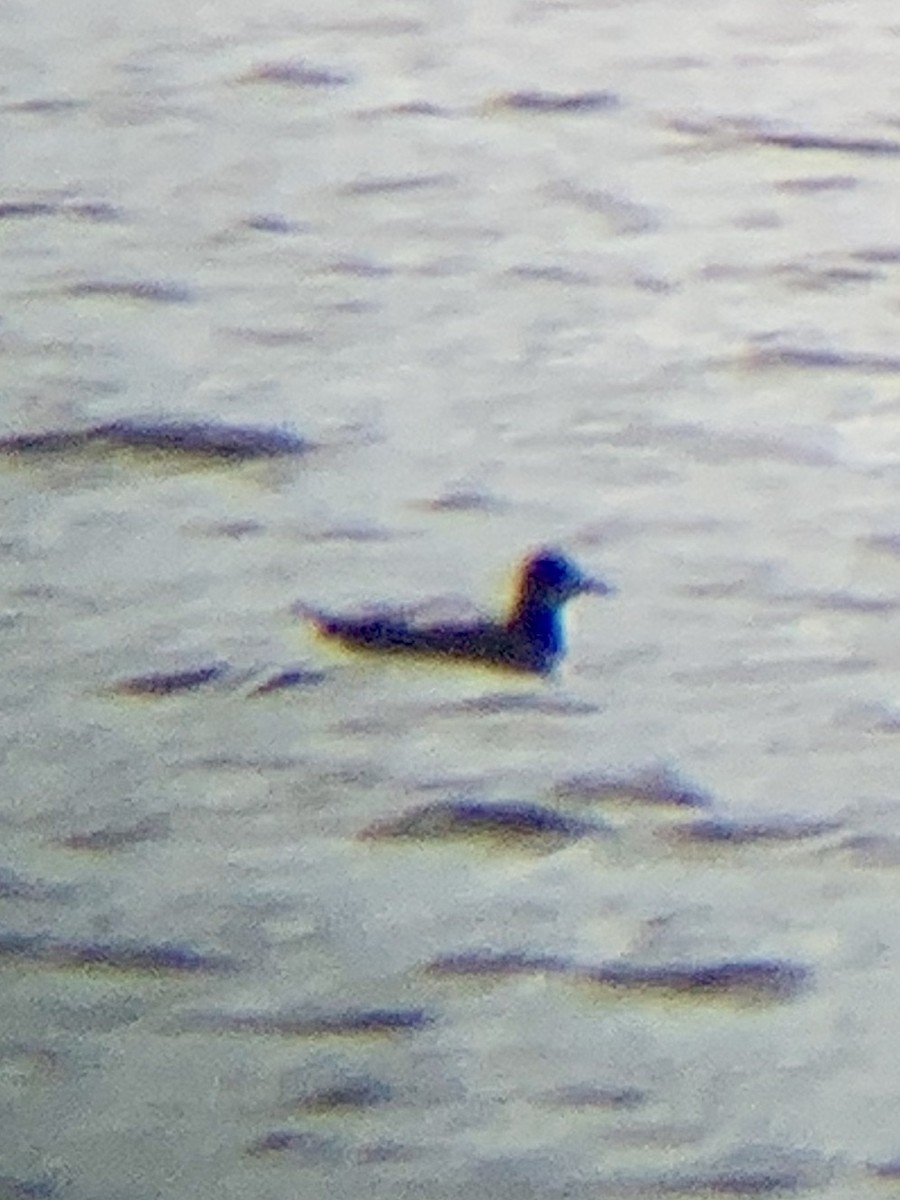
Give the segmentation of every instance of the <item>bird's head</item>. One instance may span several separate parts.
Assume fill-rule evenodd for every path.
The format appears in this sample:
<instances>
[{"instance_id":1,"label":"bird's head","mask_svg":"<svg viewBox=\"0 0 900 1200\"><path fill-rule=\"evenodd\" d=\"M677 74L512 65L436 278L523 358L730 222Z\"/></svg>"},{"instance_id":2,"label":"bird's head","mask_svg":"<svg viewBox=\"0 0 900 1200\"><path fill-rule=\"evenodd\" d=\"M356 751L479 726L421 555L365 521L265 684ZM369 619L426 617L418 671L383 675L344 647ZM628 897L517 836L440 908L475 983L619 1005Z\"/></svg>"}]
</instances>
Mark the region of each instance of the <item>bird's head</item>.
<instances>
[{"instance_id":1,"label":"bird's head","mask_svg":"<svg viewBox=\"0 0 900 1200\"><path fill-rule=\"evenodd\" d=\"M553 549L545 549L537 552L528 559L522 568L521 589L522 596L535 600L541 600L549 604L558 605L577 595L587 593L598 595L606 595L616 591L611 585L587 575L561 551Z\"/></svg>"}]
</instances>

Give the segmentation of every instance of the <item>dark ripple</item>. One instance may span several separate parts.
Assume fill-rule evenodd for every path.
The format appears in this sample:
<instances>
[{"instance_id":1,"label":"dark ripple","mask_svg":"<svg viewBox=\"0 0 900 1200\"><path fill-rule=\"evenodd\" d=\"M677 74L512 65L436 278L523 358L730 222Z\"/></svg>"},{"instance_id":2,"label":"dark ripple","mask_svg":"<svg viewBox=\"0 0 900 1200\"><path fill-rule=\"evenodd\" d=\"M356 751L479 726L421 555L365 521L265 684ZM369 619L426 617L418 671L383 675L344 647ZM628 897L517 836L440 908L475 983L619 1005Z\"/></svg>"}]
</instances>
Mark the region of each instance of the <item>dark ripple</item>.
<instances>
[{"instance_id":1,"label":"dark ripple","mask_svg":"<svg viewBox=\"0 0 900 1200\"><path fill-rule=\"evenodd\" d=\"M723 819L710 819L689 823L670 830L668 836L675 841L709 845L727 844L739 846L773 842L778 843L802 841L823 836L840 828L840 823L835 821L807 821L787 819L764 822L742 822Z\"/></svg>"},{"instance_id":2,"label":"dark ripple","mask_svg":"<svg viewBox=\"0 0 900 1200\"><path fill-rule=\"evenodd\" d=\"M398 1033L415 1032L434 1024L434 1017L424 1009L361 1009L331 1011L312 1013L266 1013L260 1012L238 1013L201 1013L187 1014L182 1018L181 1027L193 1030L206 1030L218 1033L243 1033L258 1035L304 1038L323 1036L383 1036Z\"/></svg>"},{"instance_id":3,"label":"dark ripple","mask_svg":"<svg viewBox=\"0 0 900 1200\"><path fill-rule=\"evenodd\" d=\"M316 1165L334 1165L343 1160L345 1150L344 1143L336 1137L303 1130L278 1129L262 1135L248 1146L245 1151L248 1156L257 1157L276 1153L285 1154Z\"/></svg>"},{"instance_id":4,"label":"dark ripple","mask_svg":"<svg viewBox=\"0 0 900 1200\"><path fill-rule=\"evenodd\" d=\"M263 64L241 77L240 83L272 83L280 85L301 88L331 88L344 86L352 82L349 75L327 68L314 66L302 59L292 59Z\"/></svg>"},{"instance_id":5,"label":"dark ripple","mask_svg":"<svg viewBox=\"0 0 900 1200\"><path fill-rule=\"evenodd\" d=\"M443 975L510 976L534 973L559 974L574 982L596 985L615 992L668 994L708 998L727 997L750 1000L788 1000L806 990L813 980L810 969L800 964L766 959L754 959L706 963L646 965L615 962L590 967L558 956L533 955L526 953L499 953L489 950L477 950L436 959L427 966L428 973Z\"/></svg>"},{"instance_id":6,"label":"dark ripple","mask_svg":"<svg viewBox=\"0 0 900 1200\"><path fill-rule=\"evenodd\" d=\"M46 1200L58 1192L57 1182L48 1177L27 1179L5 1175L0 1175L0 1200Z\"/></svg>"},{"instance_id":7,"label":"dark ripple","mask_svg":"<svg viewBox=\"0 0 900 1200\"><path fill-rule=\"evenodd\" d=\"M458 512L495 513L504 509L505 505L490 493L473 488L453 488L430 500L424 501L418 506L432 512Z\"/></svg>"},{"instance_id":8,"label":"dark ripple","mask_svg":"<svg viewBox=\"0 0 900 1200\"><path fill-rule=\"evenodd\" d=\"M643 1195L710 1196L766 1196L804 1191L819 1186L824 1180L817 1178L811 1178L808 1171L787 1169L729 1170L677 1174L669 1178L657 1178L635 1181L633 1194Z\"/></svg>"},{"instance_id":9,"label":"dark ripple","mask_svg":"<svg viewBox=\"0 0 900 1200\"><path fill-rule=\"evenodd\" d=\"M499 952L491 950L476 950L441 956L426 965L426 972L432 975L502 977L542 973L567 974L572 970L571 962L559 956L539 955L523 952Z\"/></svg>"},{"instance_id":10,"label":"dark ripple","mask_svg":"<svg viewBox=\"0 0 900 1200\"><path fill-rule=\"evenodd\" d=\"M66 97L37 97L32 99L13 103L4 106L7 111L38 115L45 115L56 116L63 113L87 107L87 102Z\"/></svg>"},{"instance_id":11,"label":"dark ripple","mask_svg":"<svg viewBox=\"0 0 900 1200\"><path fill-rule=\"evenodd\" d=\"M900 357L870 353L860 353L836 350L810 349L799 347L782 346L778 347L754 349L752 353L752 365L765 367L780 366L821 370L858 370L877 373L900 373Z\"/></svg>"},{"instance_id":12,"label":"dark ripple","mask_svg":"<svg viewBox=\"0 0 900 1200\"><path fill-rule=\"evenodd\" d=\"M354 258L336 260L325 267L327 273L342 276L346 275L357 278L380 278L394 274L393 267L368 259Z\"/></svg>"},{"instance_id":13,"label":"dark ripple","mask_svg":"<svg viewBox=\"0 0 900 1200\"><path fill-rule=\"evenodd\" d=\"M732 995L763 999L786 1000L792 998L808 988L812 977L810 970L800 964L762 959L729 961L720 963L702 964L645 966L615 963L577 972L580 979L617 990L638 991L657 991L705 996Z\"/></svg>"},{"instance_id":14,"label":"dark ripple","mask_svg":"<svg viewBox=\"0 0 900 1200\"><path fill-rule=\"evenodd\" d=\"M328 678L327 672L302 667L283 670L261 683L250 692L250 696L256 697L270 694L277 691L301 687L310 687L319 685Z\"/></svg>"},{"instance_id":15,"label":"dark ripple","mask_svg":"<svg viewBox=\"0 0 900 1200\"><path fill-rule=\"evenodd\" d=\"M314 340L313 336L308 329L300 327L263 328L241 327L231 327L221 331L227 336L236 338L254 344L267 347L277 347L308 344Z\"/></svg>"},{"instance_id":16,"label":"dark ripple","mask_svg":"<svg viewBox=\"0 0 900 1200\"><path fill-rule=\"evenodd\" d=\"M161 840L168 836L171 827L167 817L156 816L147 818L130 826L115 825L71 834L58 840L57 844L66 849L81 851L105 853L127 849L151 841Z\"/></svg>"},{"instance_id":17,"label":"dark ripple","mask_svg":"<svg viewBox=\"0 0 900 1200\"><path fill-rule=\"evenodd\" d=\"M900 246L889 246L885 247L876 247L858 251L851 256L864 262L868 262L886 265L893 265L900 262Z\"/></svg>"},{"instance_id":18,"label":"dark ripple","mask_svg":"<svg viewBox=\"0 0 900 1200\"><path fill-rule=\"evenodd\" d=\"M551 113L591 113L601 111L609 111L620 107L620 99L615 93L608 91L590 91L579 93L554 93L535 90L514 92L502 94L489 103L491 107L507 110L542 114Z\"/></svg>"},{"instance_id":19,"label":"dark ripple","mask_svg":"<svg viewBox=\"0 0 900 1200\"><path fill-rule=\"evenodd\" d=\"M633 427L616 436L616 440L627 445L629 441L639 444L664 440L677 444L679 452L691 455L700 462L717 464L744 459L759 459L817 466L832 466L837 459L831 441L818 430L800 429L773 429L769 431L752 430L728 432L724 430L713 431L698 424L682 423L655 427L653 431ZM755 352L752 359L754 366L760 365ZM766 359L765 365L773 365Z\"/></svg>"},{"instance_id":20,"label":"dark ripple","mask_svg":"<svg viewBox=\"0 0 900 1200\"><path fill-rule=\"evenodd\" d=\"M792 592L778 598L800 603L807 609L816 609L824 611L847 612L855 612L865 614L881 614L895 612L900 606L900 600L890 597L866 596L845 591L823 593L809 592Z\"/></svg>"},{"instance_id":21,"label":"dark ripple","mask_svg":"<svg viewBox=\"0 0 900 1200\"><path fill-rule=\"evenodd\" d=\"M0 203L0 220L4 220L46 216L56 215L57 207L53 204L41 201L11 201Z\"/></svg>"},{"instance_id":22,"label":"dark ripple","mask_svg":"<svg viewBox=\"0 0 900 1200\"><path fill-rule=\"evenodd\" d=\"M836 675L851 675L867 673L878 666L877 660L848 657L844 659L835 659L824 657L789 658L758 662L744 661L710 670L704 669L673 672L674 679L695 684L700 680L710 679L748 684L767 684L773 682L794 686L798 683L830 678Z\"/></svg>"},{"instance_id":23,"label":"dark ripple","mask_svg":"<svg viewBox=\"0 0 900 1200\"><path fill-rule=\"evenodd\" d=\"M851 702L844 706L834 715L835 725L872 732L895 734L900 730L900 712L890 704L874 701L876 702Z\"/></svg>"},{"instance_id":24,"label":"dark ripple","mask_svg":"<svg viewBox=\"0 0 900 1200\"><path fill-rule=\"evenodd\" d=\"M824 151L864 157L900 156L900 141L884 138L853 138L803 131L781 131L761 128L751 119L737 119L718 121L707 121L676 117L668 122L669 127L679 133L699 138L720 140L724 149L735 142L739 144L802 151Z\"/></svg>"},{"instance_id":25,"label":"dark ripple","mask_svg":"<svg viewBox=\"0 0 900 1200\"><path fill-rule=\"evenodd\" d=\"M60 216L98 223L106 223L121 220L123 214L118 208L105 202L61 200L57 201L38 200L0 201L0 221L31 218Z\"/></svg>"},{"instance_id":26,"label":"dark ripple","mask_svg":"<svg viewBox=\"0 0 900 1200\"><path fill-rule=\"evenodd\" d=\"M75 941L56 941L44 935L26 935L4 930L0 935L0 957L18 958L28 962L60 968L85 968L98 967L121 971L156 974L219 973L233 969L233 961L224 956L204 953L182 944L172 943L155 944L132 941L113 942Z\"/></svg>"},{"instance_id":27,"label":"dark ripple","mask_svg":"<svg viewBox=\"0 0 900 1200\"><path fill-rule=\"evenodd\" d=\"M55 1030L64 1032L74 1038L79 1039L91 1034L106 1034L132 1026L143 1019L147 1014L150 1003L131 988L130 993L102 999L95 993L90 993L90 999L52 1001L45 999L42 1005L42 1011Z\"/></svg>"},{"instance_id":28,"label":"dark ripple","mask_svg":"<svg viewBox=\"0 0 900 1200\"><path fill-rule=\"evenodd\" d=\"M900 867L900 839L886 835L872 834L858 834L844 839L838 846L831 849L831 853L846 857L853 866L862 868L885 869L895 869Z\"/></svg>"},{"instance_id":29,"label":"dark ripple","mask_svg":"<svg viewBox=\"0 0 900 1200\"><path fill-rule=\"evenodd\" d=\"M206 756L182 760L182 766L186 769L195 769L205 771L215 771L219 770L241 772L246 771L258 775L261 771L272 772L284 771L298 774L307 772L309 765L303 757L276 756L263 757L254 755L245 757L226 754L220 754L215 756Z\"/></svg>"},{"instance_id":30,"label":"dark ripple","mask_svg":"<svg viewBox=\"0 0 900 1200\"><path fill-rule=\"evenodd\" d=\"M188 286L170 281L150 280L123 281L117 280L86 280L65 288L65 294L77 298L90 298L94 297L118 299L123 298L157 304L180 304L192 302L195 298L194 293Z\"/></svg>"},{"instance_id":31,"label":"dark ripple","mask_svg":"<svg viewBox=\"0 0 900 1200\"><path fill-rule=\"evenodd\" d=\"M449 117L453 115L451 110L427 101L412 101L391 106L369 109L358 114L359 118L365 120L377 119L386 116L402 116Z\"/></svg>"},{"instance_id":32,"label":"dark ripple","mask_svg":"<svg viewBox=\"0 0 900 1200\"><path fill-rule=\"evenodd\" d=\"M31 455L79 451L96 446L103 449L175 454L203 459L235 462L266 458L301 455L312 449L312 444L286 429L237 425L217 422L149 421L124 419L77 430L54 430L16 435L0 439L0 454Z\"/></svg>"},{"instance_id":33,"label":"dark ripple","mask_svg":"<svg viewBox=\"0 0 900 1200\"><path fill-rule=\"evenodd\" d=\"M611 1088L588 1084L575 1084L559 1088L544 1095L543 1102L553 1106L576 1109L631 1110L644 1105L648 1099L647 1093L635 1088Z\"/></svg>"},{"instance_id":34,"label":"dark ripple","mask_svg":"<svg viewBox=\"0 0 900 1200\"><path fill-rule=\"evenodd\" d=\"M900 534L894 533L889 534L873 535L870 537L863 539L863 544L877 551L886 553L900 557Z\"/></svg>"},{"instance_id":35,"label":"dark ripple","mask_svg":"<svg viewBox=\"0 0 900 1200\"><path fill-rule=\"evenodd\" d=\"M900 1181L900 1157L880 1164L871 1164L868 1168L869 1172L878 1178L891 1180Z\"/></svg>"},{"instance_id":36,"label":"dark ripple","mask_svg":"<svg viewBox=\"0 0 900 1200\"><path fill-rule=\"evenodd\" d=\"M194 690L209 683L221 680L231 671L227 663L216 663L173 673L155 673L123 680L113 685L113 691L119 695L132 696L152 696L156 697L169 696L180 692Z\"/></svg>"},{"instance_id":37,"label":"dark ripple","mask_svg":"<svg viewBox=\"0 0 900 1200\"><path fill-rule=\"evenodd\" d=\"M523 711L540 713L545 715L568 716L591 715L601 710L591 703L570 698L535 694L489 693L484 695L438 706L434 711L451 714L462 713L475 713L491 716Z\"/></svg>"},{"instance_id":38,"label":"dark ripple","mask_svg":"<svg viewBox=\"0 0 900 1200\"><path fill-rule=\"evenodd\" d=\"M208 522L210 523L192 522L182 527L183 531L197 537L239 539L247 537L258 536L264 533L266 528L261 522L251 518Z\"/></svg>"},{"instance_id":39,"label":"dark ripple","mask_svg":"<svg viewBox=\"0 0 900 1200\"><path fill-rule=\"evenodd\" d=\"M383 542L392 540L397 535L387 527L382 527L368 523L335 525L308 532L305 536L304 540L310 543L348 542L353 543L360 543ZM301 615L306 615L300 606L296 611Z\"/></svg>"},{"instance_id":40,"label":"dark ripple","mask_svg":"<svg viewBox=\"0 0 900 1200\"><path fill-rule=\"evenodd\" d=\"M900 155L900 142L892 139L876 138L845 138L837 136L802 132L786 133L760 131L745 135L744 140L754 144L796 150L808 150L827 151L869 157L895 156Z\"/></svg>"},{"instance_id":41,"label":"dark ripple","mask_svg":"<svg viewBox=\"0 0 900 1200\"><path fill-rule=\"evenodd\" d=\"M485 802L461 800L435 803L416 808L397 817L377 822L363 830L358 836L367 840L456 840L461 838L482 837L512 844L549 842L555 844L587 837L595 837L608 832L605 826L566 815L553 809L533 804L513 802Z\"/></svg>"},{"instance_id":42,"label":"dark ripple","mask_svg":"<svg viewBox=\"0 0 900 1200\"><path fill-rule=\"evenodd\" d=\"M651 209L615 192L583 187L569 181L564 181L547 186L546 192L550 198L572 204L582 210L600 215L605 218L612 231L622 235L634 235L656 230L660 225L659 216Z\"/></svg>"},{"instance_id":43,"label":"dark ripple","mask_svg":"<svg viewBox=\"0 0 900 1200\"><path fill-rule=\"evenodd\" d=\"M121 220L124 215L122 210L111 204L101 201L68 202L61 207L64 215L99 223L107 223Z\"/></svg>"},{"instance_id":44,"label":"dark ripple","mask_svg":"<svg viewBox=\"0 0 900 1200\"><path fill-rule=\"evenodd\" d=\"M69 966L95 966L127 971L157 973L219 973L234 969L233 961L224 956L203 953L189 946L174 944L151 945L138 943L88 943L61 943L53 948L52 957L55 964Z\"/></svg>"},{"instance_id":45,"label":"dark ripple","mask_svg":"<svg viewBox=\"0 0 900 1200\"><path fill-rule=\"evenodd\" d=\"M389 1139L379 1139L357 1146L355 1153L355 1161L361 1164L406 1163L424 1157L425 1153L421 1147L407 1145L403 1143Z\"/></svg>"},{"instance_id":46,"label":"dark ripple","mask_svg":"<svg viewBox=\"0 0 900 1200\"><path fill-rule=\"evenodd\" d=\"M819 1152L797 1147L751 1143L707 1162L693 1163L674 1163L665 1172L630 1171L614 1172L599 1179L602 1195L622 1197L699 1196L768 1196L816 1189L822 1195L834 1176L836 1160L827 1158Z\"/></svg>"},{"instance_id":47,"label":"dark ripple","mask_svg":"<svg viewBox=\"0 0 900 1200\"><path fill-rule=\"evenodd\" d=\"M554 795L561 800L588 803L609 802L682 808L706 808L712 802L709 794L689 783L682 780L678 773L668 768L651 768L628 775L606 774L586 774L569 777L559 782L554 789Z\"/></svg>"},{"instance_id":48,"label":"dark ripple","mask_svg":"<svg viewBox=\"0 0 900 1200\"><path fill-rule=\"evenodd\" d=\"M359 180L343 188L344 194L350 196L393 195L436 188L452 186L457 182L454 176L444 174L395 177L385 177Z\"/></svg>"},{"instance_id":49,"label":"dark ripple","mask_svg":"<svg viewBox=\"0 0 900 1200\"><path fill-rule=\"evenodd\" d=\"M245 227L258 232L281 234L288 234L298 232L304 228L301 224L279 214L255 214L245 219L243 223Z\"/></svg>"},{"instance_id":50,"label":"dark ripple","mask_svg":"<svg viewBox=\"0 0 900 1200\"><path fill-rule=\"evenodd\" d=\"M583 287L597 284L597 278L586 272L576 270L555 264L545 265L523 264L508 269L505 273L508 278L530 281Z\"/></svg>"},{"instance_id":51,"label":"dark ripple","mask_svg":"<svg viewBox=\"0 0 900 1200\"><path fill-rule=\"evenodd\" d=\"M815 291L825 291L884 279L883 273L868 269L848 267L821 267L806 263L786 263L775 269L771 274L788 286L798 290Z\"/></svg>"},{"instance_id":52,"label":"dark ripple","mask_svg":"<svg viewBox=\"0 0 900 1200\"><path fill-rule=\"evenodd\" d=\"M0 865L0 899L32 901L66 901L73 897L73 889L65 885L49 883L41 880L29 879L6 867Z\"/></svg>"},{"instance_id":53,"label":"dark ripple","mask_svg":"<svg viewBox=\"0 0 900 1200\"><path fill-rule=\"evenodd\" d=\"M839 175L813 176L783 180L775 185L778 191L790 193L815 193L851 190L859 185L859 181L855 176Z\"/></svg>"},{"instance_id":54,"label":"dark ripple","mask_svg":"<svg viewBox=\"0 0 900 1200\"><path fill-rule=\"evenodd\" d=\"M319 1114L373 1108L390 1102L393 1097L392 1089L386 1084L374 1078L362 1076L325 1087L312 1089L294 1098L290 1103L291 1108L302 1112Z\"/></svg>"}]
</instances>

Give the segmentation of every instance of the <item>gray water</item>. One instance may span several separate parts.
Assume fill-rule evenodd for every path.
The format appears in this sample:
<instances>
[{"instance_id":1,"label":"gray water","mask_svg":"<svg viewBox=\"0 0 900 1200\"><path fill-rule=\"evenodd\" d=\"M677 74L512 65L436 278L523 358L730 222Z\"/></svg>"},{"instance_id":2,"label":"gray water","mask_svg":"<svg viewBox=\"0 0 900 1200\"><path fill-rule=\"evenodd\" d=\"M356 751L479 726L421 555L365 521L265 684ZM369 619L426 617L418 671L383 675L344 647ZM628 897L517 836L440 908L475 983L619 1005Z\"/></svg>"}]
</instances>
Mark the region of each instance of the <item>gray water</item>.
<instances>
[{"instance_id":1,"label":"gray water","mask_svg":"<svg viewBox=\"0 0 900 1200\"><path fill-rule=\"evenodd\" d=\"M897 1065L900 667L900 357L896 350L900 138L894 5L740 3L298 4L49 3L0 7L2 437L165 418L296 431L309 453L244 463L116 447L97 439L53 453L6 453L0 461L3 786L0 796L0 1197L24 1197L579 1197L799 1193L825 1197L883 1195L900 1172ZM375 603L497 607L522 553L558 543L619 592L573 605L567 664L552 682L341 656L314 639L292 610L298 601L344 611ZM467 831L433 816L456 801L531 805L572 820L573 836L500 828ZM211 678L167 691L158 678L200 669ZM303 671L293 687L265 687L288 670Z\"/></svg>"}]
</instances>

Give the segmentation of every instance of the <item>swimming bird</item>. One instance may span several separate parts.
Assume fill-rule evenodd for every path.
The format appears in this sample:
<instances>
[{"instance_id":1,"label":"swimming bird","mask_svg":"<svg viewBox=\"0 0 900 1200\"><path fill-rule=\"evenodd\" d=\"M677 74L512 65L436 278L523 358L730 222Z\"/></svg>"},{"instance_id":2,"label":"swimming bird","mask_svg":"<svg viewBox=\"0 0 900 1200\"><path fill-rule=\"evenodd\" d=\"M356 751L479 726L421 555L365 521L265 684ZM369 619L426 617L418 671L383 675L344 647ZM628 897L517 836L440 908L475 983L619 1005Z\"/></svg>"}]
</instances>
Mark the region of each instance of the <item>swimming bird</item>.
<instances>
[{"instance_id":1,"label":"swimming bird","mask_svg":"<svg viewBox=\"0 0 900 1200\"><path fill-rule=\"evenodd\" d=\"M309 618L319 633L350 648L369 651L444 658L516 671L548 675L566 653L561 612L567 601L584 592L603 596L616 590L611 585L585 575L563 552L554 549L543 549L528 557L520 567L514 604L506 620L484 620L467 624L444 624L418 626L402 614L349 617L324 614L300 606L297 611Z\"/></svg>"}]
</instances>

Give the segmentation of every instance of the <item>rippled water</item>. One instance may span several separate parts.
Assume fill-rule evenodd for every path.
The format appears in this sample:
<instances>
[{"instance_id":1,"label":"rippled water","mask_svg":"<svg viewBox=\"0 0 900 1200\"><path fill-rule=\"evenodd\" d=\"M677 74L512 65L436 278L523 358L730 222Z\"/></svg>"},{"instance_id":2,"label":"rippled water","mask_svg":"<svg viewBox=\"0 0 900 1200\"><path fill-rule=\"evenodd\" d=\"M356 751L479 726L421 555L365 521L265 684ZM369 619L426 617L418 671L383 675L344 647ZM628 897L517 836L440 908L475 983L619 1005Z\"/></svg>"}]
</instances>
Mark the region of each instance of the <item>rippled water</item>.
<instances>
[{"instance_id":1,"label":"rippled water","mask_svg":"<svg viewBox=\"0 0 900 1200\"><path fill-rule=\"evenodd\" d=\"M778 1194L875 1196L900 1175L893 1032L900 991L894 906L900 850L895 759L900 717L900 413L895 293L900 257L893 200L900 152L891 6L547 3L476 6L215 4L2 5L4 147L0 447L3 788L0 797L0 1197L15 1197L547 1197ZM523 552L557 542L619 592L573 605L566 668L550 683L338 655L309 635L294 606L428 605L436 614L497 605Z\"/></svg>"}]
</instances>

